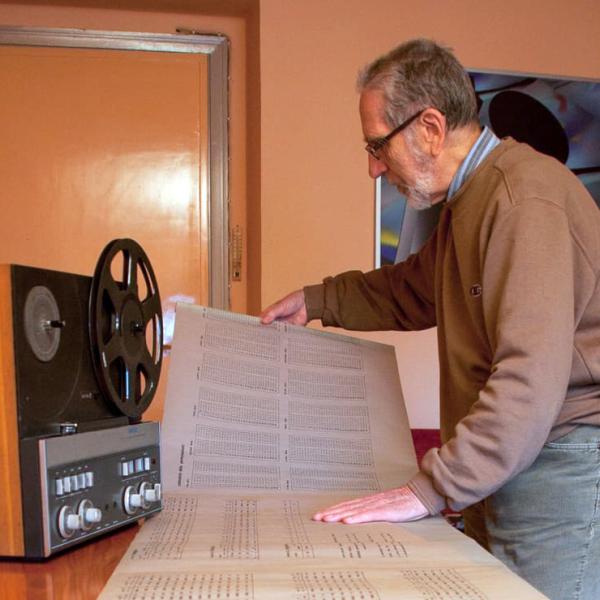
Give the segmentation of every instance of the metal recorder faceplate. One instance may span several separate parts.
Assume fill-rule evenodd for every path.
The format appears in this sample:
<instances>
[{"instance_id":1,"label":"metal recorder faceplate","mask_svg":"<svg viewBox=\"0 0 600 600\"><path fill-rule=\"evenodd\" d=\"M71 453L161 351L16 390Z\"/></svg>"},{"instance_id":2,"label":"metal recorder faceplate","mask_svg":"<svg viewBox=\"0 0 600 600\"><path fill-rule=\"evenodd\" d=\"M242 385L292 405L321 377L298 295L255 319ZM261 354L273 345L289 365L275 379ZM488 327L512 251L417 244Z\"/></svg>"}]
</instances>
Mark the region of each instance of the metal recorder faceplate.
<instances>
[{"instance_id":1,"label":"metal recorder faceplate","mask_svg":"<svg viewBox=\"0 0 600 600\"><path fill-rule=\"evenodd\" d=\"M140 421L156 392L162 360L162 317L158 289L152 268L142 248L131 239L112 241L102 252L93 278L54 271L14 265L0 265L0 446L0 528L6 534L0 537L0 555L41 558L161 510L161 489L158 423Z\"/></svg>"}]
</instances>

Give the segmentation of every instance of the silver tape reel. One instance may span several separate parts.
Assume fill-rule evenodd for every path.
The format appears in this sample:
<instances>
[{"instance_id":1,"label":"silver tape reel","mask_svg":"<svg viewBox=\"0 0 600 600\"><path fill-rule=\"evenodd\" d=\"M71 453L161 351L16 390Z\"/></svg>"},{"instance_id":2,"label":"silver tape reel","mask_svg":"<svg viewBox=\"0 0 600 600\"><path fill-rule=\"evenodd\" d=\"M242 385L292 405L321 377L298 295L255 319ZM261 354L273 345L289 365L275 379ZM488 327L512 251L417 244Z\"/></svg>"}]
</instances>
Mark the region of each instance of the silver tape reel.
<instances>
[{"instance_id":1,"label":"silver tape reel","mask_svg":"<svg viewBox=\"0 0 600 600\"><path fill-rule=\"evenodd\" d=\"M40 361L49 362L54 358L60 346L61 330L65 324L61 319L57 302L51 291L46 286L35 286L28 292L24 308L24 323L26 338L34 354Z\"/></svg>"}]
</instances>

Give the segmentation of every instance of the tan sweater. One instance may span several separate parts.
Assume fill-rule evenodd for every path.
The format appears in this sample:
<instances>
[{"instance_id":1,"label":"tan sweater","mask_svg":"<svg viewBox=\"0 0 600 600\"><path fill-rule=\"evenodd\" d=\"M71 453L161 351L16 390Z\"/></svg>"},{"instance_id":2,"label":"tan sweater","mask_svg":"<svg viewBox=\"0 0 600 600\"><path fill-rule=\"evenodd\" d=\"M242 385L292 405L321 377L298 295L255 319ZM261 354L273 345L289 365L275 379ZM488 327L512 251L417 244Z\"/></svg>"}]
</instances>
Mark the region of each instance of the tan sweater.
<instances>
[{"instance_id":1,"label":"tan sweater","mask_svg":"<svg viewBox=\"0 0 600 600\"><path fill-rule=\"evenodd\" d=\"M404 262L366 273L350 271L305 289L309 319L320 318L324 324L359 330L418 330L438 325L442 448L430 450L424 458L421 471L408 484L433 515L446 506L459 510L488 496L533 462L547 439L556 439L580 423L600 425L600 211L579 180L560 163L512 140L505 140L485 159L443 209L437 229L421 251Z\"/></svg>"}]
</instances>

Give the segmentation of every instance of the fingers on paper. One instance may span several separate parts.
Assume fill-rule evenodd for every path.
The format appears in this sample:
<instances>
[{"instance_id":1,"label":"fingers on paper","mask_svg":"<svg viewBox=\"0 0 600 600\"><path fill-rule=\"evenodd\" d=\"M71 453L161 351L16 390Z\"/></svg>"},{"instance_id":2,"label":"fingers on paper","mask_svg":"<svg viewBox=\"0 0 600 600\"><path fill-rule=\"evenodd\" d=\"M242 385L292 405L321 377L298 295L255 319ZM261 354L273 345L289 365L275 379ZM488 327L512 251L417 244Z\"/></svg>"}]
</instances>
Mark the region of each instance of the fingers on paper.
<instances>
[{"instance_id":1,"label":"fingers on paper","mask_svg":"<svg viewBox=\"0 0 600 600\"><path fill-rule=\"evenodd\" d=\"M307 321L307 316L304 298L304 293L301 289L291 293L268 307L261 313L260 317L262 324L270 324L276 320L284 321L292 324L305 325Z\"/></svg>"},{"instance_id":2,"label":"fingers on paper","mask_svg":"<svg viewBox=\"0 0 600 600\"><path fill-rule=\"evenodd\" d=\"M427 510L410 489L403 487L378 494L340 503L316 513L312 519L327 522L340 522L351 524L378 521L398 522L415 520L428 515Z\"/></svg>"}]
</instances>

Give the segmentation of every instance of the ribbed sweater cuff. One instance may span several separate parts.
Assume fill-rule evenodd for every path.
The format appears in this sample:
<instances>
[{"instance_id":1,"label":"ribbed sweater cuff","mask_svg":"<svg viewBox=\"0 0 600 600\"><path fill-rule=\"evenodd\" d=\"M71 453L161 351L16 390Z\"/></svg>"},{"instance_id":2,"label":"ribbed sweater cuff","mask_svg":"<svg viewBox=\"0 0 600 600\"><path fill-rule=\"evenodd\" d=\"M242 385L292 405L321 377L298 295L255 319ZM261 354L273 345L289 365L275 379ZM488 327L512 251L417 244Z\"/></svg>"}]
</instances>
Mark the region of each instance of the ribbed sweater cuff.
<instances>
[{"instance_id":1,"label":"ribbed sweater cuff","mask_svg":"<svg viewBox=\"0 0 600 600\"><path fill-rule=\"evenodd\" d=\"M431 515L436 515L446 508L447 508L445 498L436 491L433 485L431 478L422 472L418 472L407 484L407 485L425 506Z\"/></svg>"},{"instance_id":2,"label":"ribbed sweater cuff","mask_svg":"<svg viewBox=\"0 0 600 600\"><path fill-rule=\"evenodd\" d=\"M306 286L303 288L305 299L305 303L307 311L307 316L309 321L315 319L321 319L325 308L324 295L325 286L322 284L318 284L314 285Z\"/></svg>"}]
</instances>

